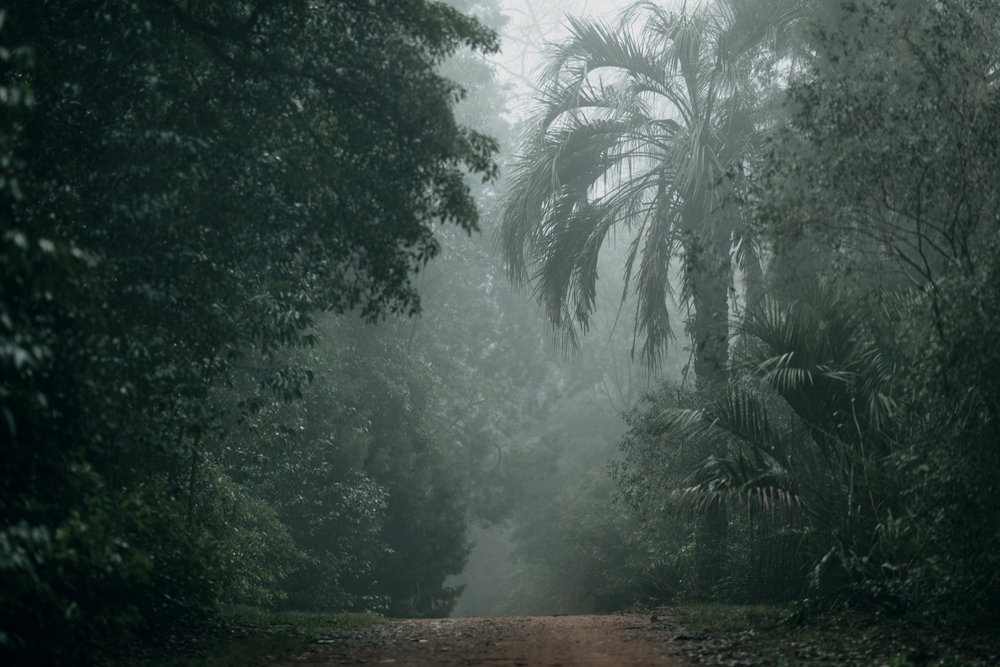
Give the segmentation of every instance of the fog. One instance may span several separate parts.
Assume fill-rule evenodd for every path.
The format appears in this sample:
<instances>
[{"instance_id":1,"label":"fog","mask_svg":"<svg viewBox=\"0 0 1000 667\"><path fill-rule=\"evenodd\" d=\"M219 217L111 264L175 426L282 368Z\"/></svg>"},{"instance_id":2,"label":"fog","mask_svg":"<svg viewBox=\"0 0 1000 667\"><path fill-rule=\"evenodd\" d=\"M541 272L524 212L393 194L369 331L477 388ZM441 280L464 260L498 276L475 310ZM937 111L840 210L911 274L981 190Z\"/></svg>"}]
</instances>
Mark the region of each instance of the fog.
<instances>
[{"instance_id":1,"label":"fog","mask_svg":"<svg viewBox=\"0 0 1000 667\"><path fill-rule=\"evenodd\" d=\"M618 22L622 12L634 3L618 0L557 0L553 2L538 2L530 0L520 2L506 1L498 4L507 21L500 30L501 38L501 51L487 59L497 67L497 77L508 89L509 102L507 111L513 118L522 119L527 115L533 99L537 93L539 68L543 66L545 53L551 45L565 38L568 30L567 17L584 17L606 22ZM666 8L671 3L662 3Z\"/></svg>"},{"instance_id":2,"label":"fog","mask_svg":"<svg viewBox=\"0 0 1000 667\"><path fill-rule=\"evenodd\" d=\"M1000 595L1000 518L995 509L998 470L1000 286L1000 8L989 2L710 0L695 3L504 0L247 2L142 0L83 11L67 0L0 9L0 511L0 660L20 664L111 664L137 646L171 646L178 635L254 625L260 614L359 614L398 618L598 613L696 603L776 605L794 618L821 618L829 610L865 610L881 617L996 628Z\"/></svg>"}]
</instances>

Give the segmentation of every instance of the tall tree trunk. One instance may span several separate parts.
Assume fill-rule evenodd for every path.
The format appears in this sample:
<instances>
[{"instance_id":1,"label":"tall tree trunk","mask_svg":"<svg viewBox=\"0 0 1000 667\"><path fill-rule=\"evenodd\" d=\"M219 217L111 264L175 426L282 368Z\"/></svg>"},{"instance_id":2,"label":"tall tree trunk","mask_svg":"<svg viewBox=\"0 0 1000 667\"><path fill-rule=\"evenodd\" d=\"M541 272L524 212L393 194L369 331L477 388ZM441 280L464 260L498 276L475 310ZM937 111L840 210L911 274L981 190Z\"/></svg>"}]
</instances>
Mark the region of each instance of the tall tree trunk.
<instances>
[{"instance_id":1,"label":"tall tree trunk","mask_svg":"<svg viewBox=\"0 0 1000 667\"><path fill-rule=\"evenodd\" d=\"M746 259L742 268L744 286L745 306L746 311L758 310L762 307L766 296L763 267L759 256L755 253L750 253Z\"/></svg>"},{"instance_id":2,"label":"tall tree trunk","mask_svg":"<svg viewBox=\"0 0 1000 667\"><path fill-rule=\"evenodd\" d=\"M728 361L729 308L728 299L730 268L727 240L724 249L716 243L702 258L703 266L699 266L693 273L693 301L695 312L690 328L694 350L693 366L697 384L700 389L716 383L724 377Z\"/></svg>"},{"instance_id":3,"label":"tall tree trunk","mask_svg":"<svg viewBox=\"0 0 1000 667\"><path fill-rule=\"evenodd\" d=\"M724 382L729 356L729 289L731 278L731 236L723 230L715 230L700 244L699 253L695 258L690 276L695 313L689 327L694 347L693 362L697 391L707 393L718 390ZM721 581L724 571L728 532L728 518L725 498L719 497L710 504L698 525L696 533L695 570L696 595L705 598L710 597ZM704 453L705 457L726 455L726 443L722 440L710 444Z\"/></svg>"}]
</instances>

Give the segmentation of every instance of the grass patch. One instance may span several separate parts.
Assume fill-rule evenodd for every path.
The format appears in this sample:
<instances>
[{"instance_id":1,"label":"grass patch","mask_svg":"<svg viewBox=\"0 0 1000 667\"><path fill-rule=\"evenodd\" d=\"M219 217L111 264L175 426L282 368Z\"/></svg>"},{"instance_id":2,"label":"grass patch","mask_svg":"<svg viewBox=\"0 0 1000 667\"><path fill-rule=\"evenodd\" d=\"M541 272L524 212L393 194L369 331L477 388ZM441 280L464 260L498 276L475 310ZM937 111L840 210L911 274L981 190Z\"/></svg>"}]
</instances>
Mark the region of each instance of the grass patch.
<instances>
[{"instance_id":1,"label":"grass patch","mask_svg":"<svg viewBox=\"0 0 1000 667\"><path fill-rule=\"evenodd\" d=\"M378 616L367 614L304 612L272 612L250 607L231 607L224 610L217 625L190 636L179 637L163 646L135 648L120 664L140 664L146 667L253 667L269 665L278 660L290 658L305 651L310 644L321 638L341 635L353 629L373 624L382 620Z\"/></svg>"},{"instance_id":2,"label":"grass patch","mask_svg":"<svg viewBox=\"0 0 1000 667\"><path fill-rule=\"evenodd\" d=\"M781 622L787 617L788 608L776 605L734 605L712 604L690 604L682 608L685 627L690 631L699 634L709 634L737 632L752 628L762 628L771 627Z\"/></svg>"},{"instance_id":3,"label":"grass patch","mask_svg":"<svg viewBox=\"0 0 1000 667\"><path fill-rule=\"evenodd\" d=\"M782 667L804 665L946 665L963 666L1000 664L1000 637L997 632L968 634L928 626L924 621L849 610L839 610L821 614L790 606L712 604L708 605L687 605L680 608L686 635L682 651L691 658L708 664L750 664Z\"/></svg>"},{"instance_id":4,"label":"grass patch","mask_svg":"<svg viewBox=\"0 0 1000 667\"><path fill-rule=\"evenodd\" d=\"M336 613L286 611L282 612L273 612L251 607L239 607L226 608L222 620L227 625L248 628L262 628L272 631L289 631L297 635L316 637L369 625L380 620L381 617L371 614Z\"/></svg>"}]
</instances>

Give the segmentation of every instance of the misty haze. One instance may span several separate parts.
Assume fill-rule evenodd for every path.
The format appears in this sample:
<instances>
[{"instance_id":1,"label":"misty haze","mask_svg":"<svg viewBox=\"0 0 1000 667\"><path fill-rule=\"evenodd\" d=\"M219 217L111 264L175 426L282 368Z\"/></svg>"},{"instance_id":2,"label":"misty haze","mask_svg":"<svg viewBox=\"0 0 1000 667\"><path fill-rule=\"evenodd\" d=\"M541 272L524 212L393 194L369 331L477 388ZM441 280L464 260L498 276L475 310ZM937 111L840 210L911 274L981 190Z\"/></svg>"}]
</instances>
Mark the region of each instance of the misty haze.
<instances>
[{"instance_id":1,"label":"misty haze","mask_svg":"<svg viewBox=\"0 0 1000 667\"><path fill-rule=\"evenodd\" d=\"M607 665L990 665L1000 661L1000 4L992 0L13 0L0 10L0 661L12 665Z\"/></svg>"}]
</instances>

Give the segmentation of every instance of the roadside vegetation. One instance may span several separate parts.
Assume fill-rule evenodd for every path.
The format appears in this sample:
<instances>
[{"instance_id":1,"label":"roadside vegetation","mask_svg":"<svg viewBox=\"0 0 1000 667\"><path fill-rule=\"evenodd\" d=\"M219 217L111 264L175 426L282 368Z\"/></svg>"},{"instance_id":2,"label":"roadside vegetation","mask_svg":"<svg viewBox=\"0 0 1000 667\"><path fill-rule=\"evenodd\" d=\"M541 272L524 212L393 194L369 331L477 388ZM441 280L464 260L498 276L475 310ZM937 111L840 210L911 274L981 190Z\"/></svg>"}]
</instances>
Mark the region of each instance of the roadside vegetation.
<instances>
[{"instance_id":1,"label":"roadside vegetation","mask_svg":"<svg viewBox=\"0 0 1000 667\"><path fill-rule=\"evenodd\" d=\"M995 634L984 629L957 631L929 622L915 622L892 615L843 609L819 614L800 605L728 605L715 603L702 605L684 605L679 609L682 634L676 641L682 647L682 654L697 664L782 666L809 665L912 665L983 666L995 664L1000 655L1000 645Z\"/></svg>"},{"instance_id":2,"label":"roadside vegetation","mask_svg":"<svg viewBox=\"0 0 1000 667\"><path fill-rule=\"evenodd\" d=\"M529 545L528 566L575 562L563 580L570 589L554 606L586 600L593 609L614 603L614 595L580 596L613 587L653 604L695 600L726 602L808 602L813 611L847 608L972 632L998 627L1000 524L990 506L999 470L995 332L1000 321L996 203L1000 170L996 39L1000 13L986 2L761 2L732 0L674 9L642 2L623 14L621 23L577 20L547 61L539 104L524 142L502 219L500 247L515 278L530 283L551 322L572 338L589 328L599 271L594 256L624 235L622 308L635 298L635 350L651 365L671 342L689 346L688 374L660 382L625 414L626 428L610 467L618 504L601 511L588 485L559 502L584 511L570 518L563 553L546 538ZM588 539L587 528L613 519L623 534L604 543Z\"/></svg>"},{"instance_id":3,"label":"roadside vegetation","mask_svg":"<svg viewBox=\"0 0 1000 667\"><path fill-rule=\"evenodd\" d=\"M132 664L147 667L250 667L271 665L278 661L294 658L321 640L333 638L379 621L380 617L366 614L306 612L268 612L255 607L228 607L221 610L214 624L205 626L182 636L176 636L159 645L138 644L120 647L113 659L122 664Z\"/></svg>"},{"instance_id":4,"label":"roadside vegetation","mask_svg":"<svg viewBox=\"0 0 1000 667\"><path fill-rule=\"evenodd\" d=\"M632 3L613 16L578 15L571 0L290 0L22 0L0 9L0 663L88 665L128 650L223 640L265 657L356 619L511 613L576 613L702 603L778 606L688 608L688 622L792 662L797 641L826 656L837 630L850 634L848 657L879 655L889 662L990 657L1000 616L1000 216L1000 6L993 0L722 0ZM496 59L538 41L550 42L538 68ZM513 108L512 82L532 88L530 106Z\"/></svg>"}]
</instances>

